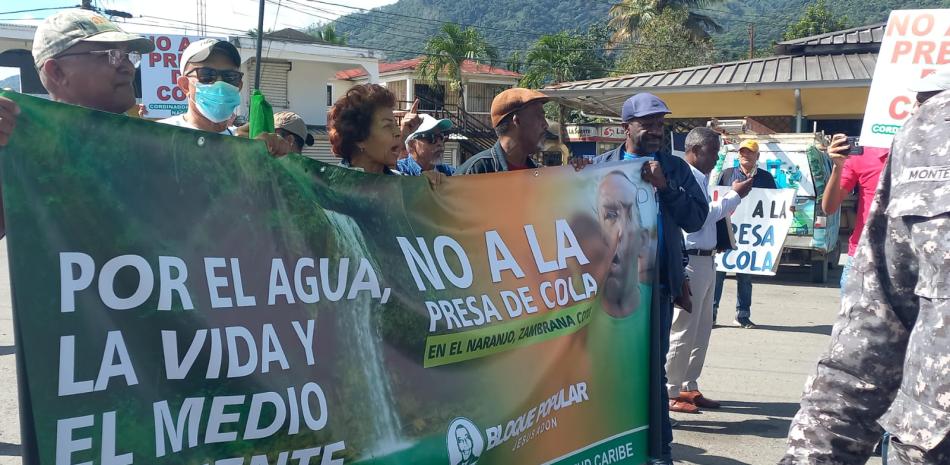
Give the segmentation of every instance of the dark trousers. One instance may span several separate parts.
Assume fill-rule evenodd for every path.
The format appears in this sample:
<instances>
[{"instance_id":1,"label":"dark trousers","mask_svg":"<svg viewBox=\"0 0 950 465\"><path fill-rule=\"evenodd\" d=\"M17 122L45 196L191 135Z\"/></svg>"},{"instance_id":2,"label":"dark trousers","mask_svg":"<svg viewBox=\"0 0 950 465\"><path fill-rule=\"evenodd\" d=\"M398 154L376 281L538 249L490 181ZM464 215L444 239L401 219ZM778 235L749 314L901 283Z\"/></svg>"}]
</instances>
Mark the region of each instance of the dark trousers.
<instances>
[{"instance_id":1,"label":"dark trousers","mask_svg":"<svg viewBox=\"0 0 950 465\"><path fill-rule=\"evenodd\" d=\"M670 334L672 323L672 298L667 290L664 289L661 293L659 309L660 325L660 339L662 362L660 366L662 382L658 388L661 393L660 398L662 411L661 420L661 434L662 438L661 451L663 458L672 458L671 445L673 441L673 435L669 412L669 399L667 389L667 376L665 368L665 363L670 345Z\"/></svg>"},{"instance_id":2,"label":"dark trousers","mask_svg":"<svg viewBox=\"0 0 950 465\"><path fill-rule=\"evenodd\" d=\"M736 274L737 290L736 318L750 318L751 314L752 284L752 276L748 274ZM717 272L717 276L713 307L714 311L714 322L717 315L723 287L726 276L726 272Z\"/></svg>"}]
</instances>

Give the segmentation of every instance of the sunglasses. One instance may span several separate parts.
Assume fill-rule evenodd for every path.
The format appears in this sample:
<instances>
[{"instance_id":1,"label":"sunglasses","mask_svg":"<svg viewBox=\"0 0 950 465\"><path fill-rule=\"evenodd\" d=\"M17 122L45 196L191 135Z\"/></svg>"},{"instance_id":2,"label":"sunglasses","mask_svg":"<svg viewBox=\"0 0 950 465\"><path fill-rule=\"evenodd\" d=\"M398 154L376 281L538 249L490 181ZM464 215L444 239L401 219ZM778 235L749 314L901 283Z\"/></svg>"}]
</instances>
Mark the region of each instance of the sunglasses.
<instances>
[{"instance_id":1,"label":"sunglasses","mask_svg":"<svg viewBox=\"0 0 950 465\"><path fill-rule=\"evenodd\" d=\"M201 84L211 84L219 80L220 80L237 87L242 81L244 73L236 70L221 70L205 67L197 67L186 73L186 76L194 75Z\"/></svg>"},{"instance_id":2,"label":"sunglasses","mask_svg":"<svg viewBox=\"0 0 950 465\"><path fill-rule=\"evenodd\" d=\"M82 52L68 53L57 55L56 58L71 56L87 55L102 56L107 56L109 60L110 65L115 66L119 66L127 59L133 66L137 67L141 61L141 53L134 51L127 51L119 49L112 49L108 50L99 50Z\"/></svg>"},{"instance_id":3,"label":"sunglasses","mask_svg":"<svg viewBox=\"0 0 950 465\"><path fill-rule=\"evenodd\" d=\"M422 134L416 137L416 138L424 141L431 144L438 142L444 142L447 138L446 134L441 134L425 133L427 134Z\"/></svg>"}]
</instances>

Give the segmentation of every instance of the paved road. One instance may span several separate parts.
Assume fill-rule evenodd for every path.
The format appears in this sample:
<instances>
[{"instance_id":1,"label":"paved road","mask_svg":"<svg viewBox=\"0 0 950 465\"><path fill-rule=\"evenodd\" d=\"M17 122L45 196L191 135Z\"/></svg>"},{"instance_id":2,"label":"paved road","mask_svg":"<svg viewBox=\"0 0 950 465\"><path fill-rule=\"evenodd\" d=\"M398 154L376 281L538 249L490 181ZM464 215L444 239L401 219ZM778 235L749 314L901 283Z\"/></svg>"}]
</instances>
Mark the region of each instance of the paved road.
<instances>
[{"instance_id":1,"label":"paved road","mask_svg":"<svg viewBox=\"0 0 950 465\"><path fill-rule=\"evenodd\" d=\"M8 272L6 242L4 238L0 243L0 465L20 464L20 438L18 414L12 311Z\"/></svg>"},{"instance_id":2,"label":"paved road","mask_svg":"<svg viewBox=\"0 0 950 465\"><path fill-rule=\"evenodd\" d=\"M819 355L826 348L839 303L838 281L840 269L833 273L827 286L811 284L808 269L789 266L781 269L777 278L754 279L751 319L759 326L755 329L743 329L733 326L733 316L729 310L735 306L735 280L727 279L721 305L718 325L713 331L705 369L700 380L700 387L704 394L723 403L720 411L705 411L699 415L673 414L682 426L674 431L674 457L678 463L704 465L775 464L781 458L790 421L798 409L800 395L806 379L813 371ZM868 464L879 464L881 459L873 458Z\"/></svg>"},{"instance_id":3,"label":"paved road","mask_svg":"<svg viewBox=\"0 0 950 465\"><path fill-rule=\"evenodd\" d=\"M826 345L838 304L838 286L816 286L808 282L807 270L784 268L777 279L756 280L753 296L753 320L760 325L758 329L748 330L725 326L715 329L701 386L706 395L724 402L723 410L695 415L675 415L683 424L675 433L674 455L678 463L704 465L774 464L781 456L789 422L797 409L799 396L806 377L812 371L818 356ZM21 464L11 306L5 240L0 240L0 420L0 465ZM723 308L729 308L735 297L734 281L728 280L723 299ZM732 316L727 311L719 316L721 324L731 325ZM870 463L876 464L880 461L874 458Z\"/></svg>"}]
</instances>

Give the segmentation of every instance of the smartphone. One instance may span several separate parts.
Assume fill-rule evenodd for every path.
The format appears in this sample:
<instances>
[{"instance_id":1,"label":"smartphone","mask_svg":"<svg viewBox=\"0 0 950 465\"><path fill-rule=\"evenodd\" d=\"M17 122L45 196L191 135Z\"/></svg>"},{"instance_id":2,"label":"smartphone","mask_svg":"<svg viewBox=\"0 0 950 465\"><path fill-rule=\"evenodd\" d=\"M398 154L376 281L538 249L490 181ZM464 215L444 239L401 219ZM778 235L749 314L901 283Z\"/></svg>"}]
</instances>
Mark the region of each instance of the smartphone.
<instances>
[{"instance_id":1,"label":"smartphone","mask_svg":"<svg viewBox=\"0 0 950 465\"><path fill-rule=\"evenodd\" d=\"M855 136L849 136L847 138L849 149L847 155L851 156L856 155L863 155L864 151L863 145L862 147L859 142L859 138Z\"/></svg>"}]
</instances>

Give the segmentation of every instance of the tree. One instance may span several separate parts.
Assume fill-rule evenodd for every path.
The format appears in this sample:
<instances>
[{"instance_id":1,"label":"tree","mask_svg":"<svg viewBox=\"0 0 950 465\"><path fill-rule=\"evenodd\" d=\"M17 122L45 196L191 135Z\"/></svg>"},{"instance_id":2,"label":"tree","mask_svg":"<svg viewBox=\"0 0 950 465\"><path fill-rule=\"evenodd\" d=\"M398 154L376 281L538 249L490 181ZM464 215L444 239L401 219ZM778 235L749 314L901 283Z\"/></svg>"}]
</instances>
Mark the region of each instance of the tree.
<instances>
[{"instance_id":1,"label":"tree","mask_svg":"<svg viewBox=\"0 0 950 465\"><path fill-rule=\"evenodd\" d=\"M447 78L451 86L458 91L458 107L464 110L464 101L462 75L462 64L465 60L480 61L487 61L490 66L494 66L499 56L497 49L488 43L484 37L473 27L462 29L458 24L446 23L441 26L439 34L429 39L425 46L425 55L420 64L417 71L418 77L433 86L437 85L440 77Z\"/></svg>"},{"instance_id":2,"label":"tree","mask_svg":"<svg viewBox=\"0 0 950 465\"><path fill-rule=\"evenodd\" d=\"M523 76L520 83L522 87L540 88L550 84L568 81L591 79L607 76L610 60L605 53L608 36L606 28L593 26L585 33L581 34L562 32L542 36L530 48L525 56L523 66ZM559 126L559 139L563 142L565 130L565 106L557 104L557 115Z\"/></svg>"},{"instance_id":3,"label":"tree","mask_svg":"<svg viewBox=\"0 0 950 465\"><path fill-rule=\"evenodd\" d=\"M648 23L642 25L638 31L638 44L629 44L621 53L616 66L618 70L617 74L631 74L657 71L709 64L715 61L715 51L711 39L696 39L685 23L688 12L681 8L667 8Z\"/></svg>"},{"instance_id":4,"label":"tree","mask_svg":"<svg viewBox=\"0 0 950 465\"><path fill-rule=\"evenodd\" d=\"M627 43L633 41L641 43L649 43L639 38L639 31L655 19L659 17L668 9L679 9L688 12L683 19L683 25L691 40L705 40L710 38L710 32L722 32L724 28L711 17L689 10L702 8L722 0L621 0L609 9L609 25L613 32L612 37L612 44Z\"/></svg>"},{"instance_id":5,"label":"tree","mask_svg":"<svg viewBox=\"0 0 950 465\"><path fill-rule=\"evenodd\" d=\"M593 26L587 32L582 34L563 32L541 36L529 49L524 57L521 83L522 87L538 88L555 83L578 80L593 79L606 76L611 65L610 60L606 53L608 37L605 28Z\"/></svg>"},{"instance_id":6,"label":"tree","mask_svg":"<svg viewBox=\"0 0 950 465\"><path fill-rule=\"evenodd\" d=\"M792 40L825 33L843 30L848 28L848 20L846 16L836 16L827 6L824 0L817 0L814 4L807 6L799 20L788 27L784 35L784 40Z\"/></svg>"},{"instance_id":7,"label":"tree","mask_svg":"<svg viewBox=\"0 0 950 465\"><path fill-rule=\"evenodd\" d=\"M339 45L346 45L347 41L346 37L338 34L332 24L326 24L320 29L310 32L313 36L322 41L330 44Z\"/></svg>"}]
</instances>

